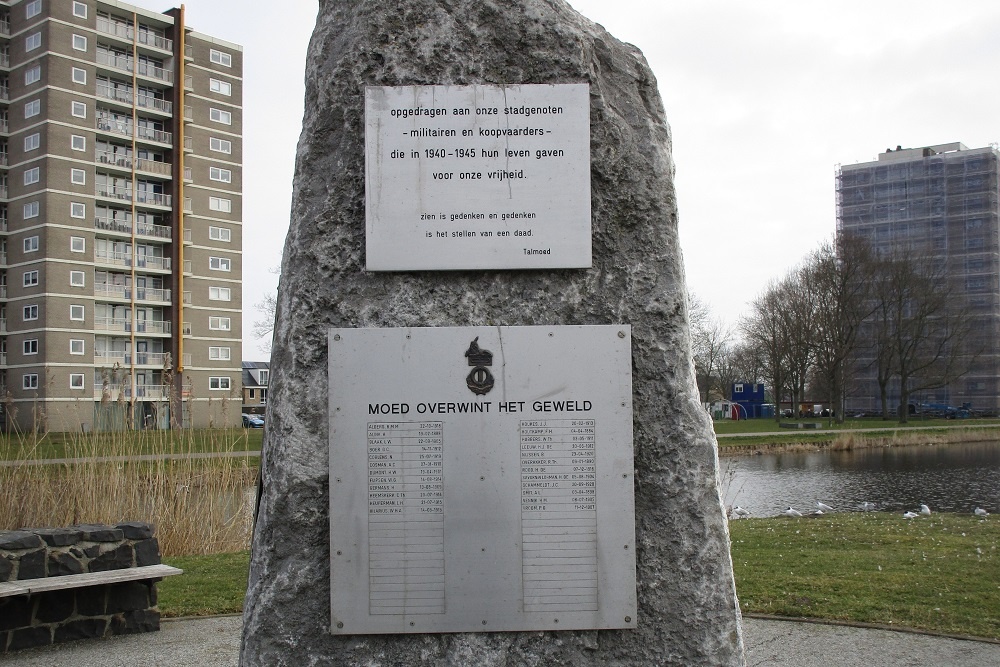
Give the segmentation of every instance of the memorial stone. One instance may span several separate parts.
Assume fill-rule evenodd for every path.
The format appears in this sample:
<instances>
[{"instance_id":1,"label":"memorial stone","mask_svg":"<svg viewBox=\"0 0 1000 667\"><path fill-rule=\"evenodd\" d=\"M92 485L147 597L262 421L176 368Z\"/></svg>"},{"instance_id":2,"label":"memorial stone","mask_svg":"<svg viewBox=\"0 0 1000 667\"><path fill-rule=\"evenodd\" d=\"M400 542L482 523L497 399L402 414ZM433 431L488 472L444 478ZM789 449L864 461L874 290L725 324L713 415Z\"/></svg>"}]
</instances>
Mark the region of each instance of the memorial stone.
<instances>
[{"instance_id":1,"label":"memorial stone","mask_svg":"<svg viewBox=\"0 0 1000 667\"><path fill-rule=\"evenodd\" d=\"M560 0L402 0L395 2L324 0L308 51L305 111L278 296L260 497L245 610L241 666L324 664L443 665L743 665L743 644L724 514L718 492L718 457L710 420L698 401L690 349L685 284L678 238L670 134L654 77L637 48L620 42ZM616 325L631 354L631 445L635 535L620 546L634 551L635 579L601 591L602 569L581 568L600 593L579 603L600 609L605 595L626 606L634 595L635 616L558 631L555 617L531 628L530 584L503 587L525 597L513 632L456 632L445 624L420 635L407 624L379 623L374 634L353 634L332 615L330 595L355 595L350 582L330 581L354 566L363 578L373 565L348 560L376 549L385 532L354 537L345 522L358 521L365 532L376 513L367 499L352 509L354 488L331 490L343 481L388 487L377 493L396 494L407 464L384 465L380 474L337 455L346 447L362 462L370 455L407 457L414 444L426 445L426 468L417 482L431 484L427 503L440 503L436 483L443 486L444 521L427 523L419 543L437 568L449 549L448 512L482 510L484 498L472 495L466 507L450 503L448 494L475 493L475 480L489 482L490 466L468 483L447 467L458 446L448 404L429 377L447 374L423 358L416 367L428 375L427 398L391 400L394 394L419 394L419 380L396 374L437 338L455 338L441 363L454 364L454 381L470 405L517 403L519 396L500 397L505 350L489 332L549 326L557 339L576 327ZM514 450L513 471L498 452L499 466L527 492L536 427L574 438L572 419L587 418L587 397L556 387L552 397L537 395L539 413L517 418L509 439L492 426L484 436ZM422 592L419 613L447 615L449 603L488 612L499 598L461 599L460 573L434 571L441 588ZM335 344L360 345L351 331L382 329L391 345L372 357L370 374ZM539 369L553 362L584 367L606 362L599 345L540 353ZM361 624L381 605L404 619L410 602L375 597L365 588ZM501 585L524 576L513 551L491 574ZM609 445L602 416L585 452L595 451L598 474ZM371 411L362 423L331 414L357 403ZM512 108L561 108L566 114L539 114L530 123ZM443 109L432 123L412 123L413 109ZM589 151L579 152L579 118L588 118ZM488 549L494 517L482 516L482 549ZM516 501L510 522L519 521L536 507ZM464 117L481 102L499 118ZM601 487L593 517L579 510L601 532ZM458 515L463 529L475 531L477 516ZM547 142L547 132L571 138L565 146ZM541 129L541 134L500 133L503 128ZM525 103L492 103L506 91ZM398 495L377 496L382 507L396 506ZM581 89L588 108L568 108ZM618 371L604 371L595 382L614 380ZM613 510L633 516L628 502ZM587 373L574 367L569 382ZM502 498L491 510L508 511Z\"/></svg>"}]
</instances>

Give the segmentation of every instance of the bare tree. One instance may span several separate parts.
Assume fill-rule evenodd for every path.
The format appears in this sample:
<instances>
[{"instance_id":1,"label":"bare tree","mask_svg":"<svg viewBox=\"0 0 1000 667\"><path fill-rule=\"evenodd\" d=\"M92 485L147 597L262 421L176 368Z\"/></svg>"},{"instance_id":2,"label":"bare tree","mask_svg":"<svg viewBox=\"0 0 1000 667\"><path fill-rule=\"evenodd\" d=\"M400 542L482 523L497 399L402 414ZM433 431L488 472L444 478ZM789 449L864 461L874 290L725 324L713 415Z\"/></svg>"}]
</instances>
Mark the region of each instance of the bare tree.
<instances>
[{"instance_id":1,"label":"bare tree","mask_svg":"<svg viewBox=\"0 0 1000 667\"><path fill-rule=\"evenodd\" d=\"M251 327L251 331L254 338L263 340L262 346L266 351L270 352L276 309L276 295L270 293L265 295L263 299L254 306L260 315L260 317L254 321Z\"/></svg>"},{"instance_id":2,"label":"bare tree","mask_svg":"<svg viewBox=\"0 0 1000 667\"><path fill-rule=\"evenodd\" d=\"M694 358L699 389L703 403L709 402L713 388L726 397L726 385L719 386L717 375L719 359L732 340L732 329L718 317L713 317L707 305L694 294L689 292L689 318L692 340L692 350Z\"/></svg>"},{"instance_id":3,"label":"bare tree","mask_svg":"<svg viewBox=\"0 0 1000 667\"><path fill-rule=\"evenodd\" d=\"M773 281L751 303L751 312L740 320L740 327L746 345L753 349L761 363L763 369L762 373L771 385L776 406L775 419L780 420L780 406L786 379L784 367L788 338L785 319L782 312L782 284Z\"/></svg>"},{"instance_id":4,"label":"bare tree","mask_svg":"<svg viewBox=\"0 0 1000 667\"><path fill-rule=\"evenodd\" d=\"M844 423L846 394L852 379L854 367L852 361L856 355L862 323L874 312L874 306L871 297L873 255L867 241L842 235L835 244L825 242L807 260L805 278L815 299L813 354L816 375L827 392L830 407L837 423Z\"/></svg>"}]
</instances>

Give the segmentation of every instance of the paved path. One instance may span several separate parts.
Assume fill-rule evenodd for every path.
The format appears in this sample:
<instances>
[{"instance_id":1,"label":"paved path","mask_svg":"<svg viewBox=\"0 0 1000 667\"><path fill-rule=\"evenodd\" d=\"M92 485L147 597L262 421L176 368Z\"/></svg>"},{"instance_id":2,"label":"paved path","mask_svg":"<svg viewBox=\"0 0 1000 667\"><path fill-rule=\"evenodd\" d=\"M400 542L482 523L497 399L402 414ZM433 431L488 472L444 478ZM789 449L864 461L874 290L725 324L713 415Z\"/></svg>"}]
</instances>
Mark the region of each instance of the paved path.
<instances>
[{"instance_id":1,"label":"paved path","mask_svg":"<svg viewBox=\"0 0 1000 667\"><path fill-rule=\"evenodd\" d=\"M934 637L924 635L832 625L756 619L744 619L744 627L748 650L748 667L912 667L916 666L981 667L1000 665L1000 644ZM236 616L163 621L161 632L117 637L104 640L86 640L0 656L0 664L15 667L237 667L242 618Z\"/></svg>"}]
</instances>

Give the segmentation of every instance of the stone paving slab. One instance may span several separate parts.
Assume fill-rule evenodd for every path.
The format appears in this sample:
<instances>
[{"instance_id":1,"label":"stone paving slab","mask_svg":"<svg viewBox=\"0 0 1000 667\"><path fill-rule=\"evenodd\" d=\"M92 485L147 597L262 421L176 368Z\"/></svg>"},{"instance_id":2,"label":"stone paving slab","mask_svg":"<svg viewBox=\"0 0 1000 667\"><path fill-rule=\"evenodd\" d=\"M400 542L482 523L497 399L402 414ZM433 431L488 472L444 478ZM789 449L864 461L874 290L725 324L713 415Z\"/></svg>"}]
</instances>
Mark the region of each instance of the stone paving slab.
<instances>
[{"instance_id":1,"label":"stone paving slab","mask_svg":"<svg viewBox=\"0 0 1000 667\"><path fill-rule=\"evenodd\" d=\"M749 667L905 667L924 665L947 665L951 667L981 667L1000 664L1000 644L937 637L917 634L844 626L744 618ZM200 619L163 620L160 632L95 640L88 640L0 655L0 665L15 667L54 667L86 665L90 667L191 667L237 667L242 619L238 615Z\"/></svg>"}]
</instances>

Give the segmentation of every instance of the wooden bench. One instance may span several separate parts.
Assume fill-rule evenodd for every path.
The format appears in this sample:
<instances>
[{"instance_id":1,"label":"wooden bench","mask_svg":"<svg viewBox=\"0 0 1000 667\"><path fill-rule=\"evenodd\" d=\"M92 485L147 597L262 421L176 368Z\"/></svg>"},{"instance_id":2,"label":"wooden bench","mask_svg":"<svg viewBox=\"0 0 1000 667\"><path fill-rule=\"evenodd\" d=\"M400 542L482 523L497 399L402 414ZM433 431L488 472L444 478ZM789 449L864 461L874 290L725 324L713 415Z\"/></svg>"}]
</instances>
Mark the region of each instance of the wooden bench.
<instances>
[{"instance_id":1,"label":"wooden bench","mask_svg":"<svg viewBox=\"0 0 1000 667\"><path fill-rule=\"evenodd\" d=\"M0 598L14 596L31 595L51 591L153 579L161 579L168 576L182 574L183 570L167 565L159 564L139 567L118 569L92 573L75 574L0 583Z\"/></svg>"}]
</instances>

